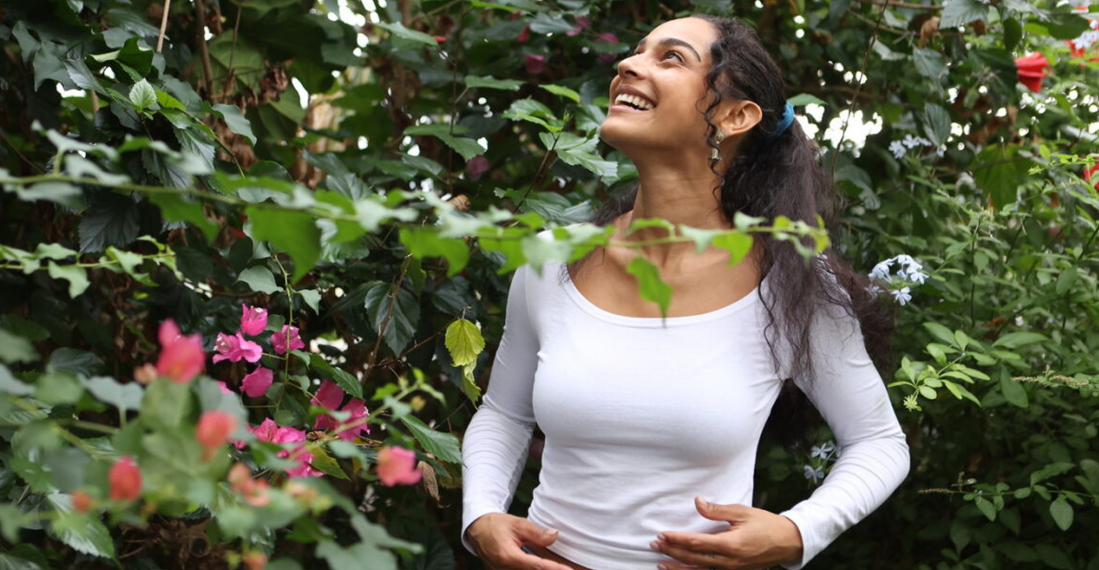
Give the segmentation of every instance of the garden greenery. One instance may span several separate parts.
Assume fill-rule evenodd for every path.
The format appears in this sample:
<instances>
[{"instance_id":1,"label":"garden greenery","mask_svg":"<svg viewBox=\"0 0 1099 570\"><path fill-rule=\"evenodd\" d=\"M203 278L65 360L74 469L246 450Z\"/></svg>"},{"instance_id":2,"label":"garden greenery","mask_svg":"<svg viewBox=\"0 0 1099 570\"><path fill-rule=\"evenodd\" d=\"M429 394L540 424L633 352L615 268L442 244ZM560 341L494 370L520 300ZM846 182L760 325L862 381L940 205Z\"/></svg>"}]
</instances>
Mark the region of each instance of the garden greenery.
<instances>
[{"instance_id":1,"label":"garden greenery","mask_svg":"<svg viewBox=\"0 0 1099 570\"><path fill-rule=\"evenodd\" d=\"M501 334L509 273L523 264L575 260L613 237L609 229L585 223L597 204L629 188L637 173L625 157L600 145L597 135L615 62L658 21L702 11L736 16L754 24L785 73L788 94L847 201L832 246L874 279L873 289L897 308L896 366L883 371L912 448L913 472L889 502L818 557L818 567L1099 569L1099 445L1097 179L1099 104L1099 4L1048 0L698 0L691 2L580 0L4 0L0 13L0 462L0 567L5 568L479 568L460 545L460 436L481 396ZM823 431L807 451L766 444L759 453L756 506L779 511L808 494L840 453ZM738 261L760 233L784 239L808 258L829 246L829 235L813 221L737 217L731 230L714 232L637 219L633 226L662 226L672 239L725 249ZM643 258L632 268L642 296L666 309L673 292ZM521 514L539 461L534 452L514 509Z\"/></svg>"}]
</instances>

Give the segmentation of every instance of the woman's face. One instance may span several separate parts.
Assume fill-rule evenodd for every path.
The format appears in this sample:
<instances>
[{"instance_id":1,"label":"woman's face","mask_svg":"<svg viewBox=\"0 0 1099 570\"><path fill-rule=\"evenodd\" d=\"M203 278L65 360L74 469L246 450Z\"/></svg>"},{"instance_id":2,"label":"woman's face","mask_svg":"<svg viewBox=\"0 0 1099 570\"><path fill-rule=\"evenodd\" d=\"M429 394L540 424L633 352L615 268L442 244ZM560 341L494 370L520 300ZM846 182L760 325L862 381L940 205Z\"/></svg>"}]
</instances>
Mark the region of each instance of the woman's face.
<instances>
[{"instance_id":1,"label":"woman's face","mask_svg":"<svg viewBox=\"0 0 1099 570\"><path fill-rule=\"evenodd\" d=\"M609 89L610 109L600 129L600 136L610 145L629 154L629 150L654 149L708 153L706 139L708 127L701 112L707 107L704 99L707 94L705 79L711 67L710 45L718 39L718 32L709 22L696 18L683 18L662 24L651 31L638 45L634 53L621 61Z\"/></svg>"}]
</instances>

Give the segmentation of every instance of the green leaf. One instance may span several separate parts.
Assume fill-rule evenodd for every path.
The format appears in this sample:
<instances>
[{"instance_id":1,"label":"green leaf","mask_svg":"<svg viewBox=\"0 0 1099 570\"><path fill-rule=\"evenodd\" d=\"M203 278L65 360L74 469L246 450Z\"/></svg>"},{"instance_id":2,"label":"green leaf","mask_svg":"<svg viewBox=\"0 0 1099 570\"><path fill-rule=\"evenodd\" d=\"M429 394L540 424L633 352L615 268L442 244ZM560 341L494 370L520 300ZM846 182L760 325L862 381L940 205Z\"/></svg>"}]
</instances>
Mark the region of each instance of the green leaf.
<instances>
[{"instance_id":1,"label":"green leaf","mask_svg":"<svg viewBox=\"0 0 1099 570\"><path fill-rule=\"evenodd\" d=\"M473 374L476 365L475 361L462 367L462 373L461 390L469 399L476 409L477 402L481 396L482 392L480 387L476 384L476 380Z\"/></svg>"},{"instance_id":2,"label":"green leaf","mask_svg":"<svg viewBox=\"0 0 1099 570\"><path fill-rule=\"evenodd\" d=\"M579 93L569 88L553 84L546 84L539 87L553 94L567 98L578 104L581 102Z\"/></svg>"},{"instance_id":3,"label":"green leaf","mask_svg":"<svg viewBox=\"0 0 1099 570\"><path fill-rule=\"evenodd\" d=\"M661 279L658 268L643 257L635 257L627 266L627 271L638 280L640 296L644 299L658 304L660 308L662 317L666 317L672 294L672 287Z\"/></svg>"},{"instance_id":4,"label":"green leaf","mask_svg":"<svg viewBox=\"0 0 1099 570\"><path fill-rule=\"evenodd\" d=\"M68 183L60 182L41 182L26 188L18 186L13 187L5 186L6 190L13 191L17 194L20 200L28 202L42 200L50 201L61 205L73 210L83 210L82 191L78 187Z\"/></svg>"},{"instance_id":5,"label":"green leaf","mask_svg":"<svg viewBox=\"0 0 1099 570\"><path fill-rule=\"evenodd\" d=\"M75 550L86 554L113 559L115 555L113 539L105 525L92 512L82 513L76 513L72 511L71 495L56 493L47 496L47 500L60 515L49 526L49 534Z\"/></svg>"},{"instance_id":6,"label":"green leaf","mask_svg":"<svg viewBox=\"0 0 1099 570\"><path fill-rule=\"evenodd\" d=\"M384 331L385 344L396 354L400 354L415 332L420 315L420 307L418 301L411 292L402 287L387 283L377 283L367 290L365 305L369 318L375 331ZM396 294L396 302L392 299Z\"/></svg>"},{"instance_id":7,"label":"green leaf","mask_svg":"<svg viewBox=\"0 0 1099 570\"><path fill-rule=\"evenodd\" d=\"M940 29L948 29L957 27L973 21L987 19L988 15L989 6L979 0L947 0L943 9L939 25Z\"/></svg>"},{"instance_id":8,"label":"green leaf","mask_svg":"<svg viewBox=\"0 0 1099 570\"><path fill-rule=\"evenodd\" d=\"M157 430L173 430L183 424L191 409L191 397L189 385L174 383L165 378L159 378L145 389L141 410L140 418L150 427Z\"/></svg>"},{"instance_id":9,"label":"green leaf","mask_svg":"<svg viewBox=\"0 0 1099 570\"><path fill-rule=\"evenodd\" d=\"M253 132L251 122L243 116L240 108L235 105L223 104L213 105L213 108L225 121L230 130L234 133L242 136L249 140L252 145L256 145L257 139Z\"/></svg>"},{"instance_id":10,"label":"green leaf","mask_svg":"<svg viewBox=\"0 0 1099 570\"><path fill-rule=\"evenodd\" d=\"M552 132L559 132L562 128L557 124L558 120L550 109L543 104L532 99L522 99L513 102L507 111L502 114L504 118L516 120L522 120L535 123L540 125Z\"/></svg>"},{"instance_id":11,"label":"green leaf","mask_svg":"<svg viewBox=\"0 0 1099 570\"><path fill-rule=\"evenodd\" d=\"M465 241L466 240L440 237L440 233L431 229L409 228L401 228L399 234L400 240L415 258L443 256L447 259L448 265L447 276L452 277L463 270L468 263L470 256L469 248Z\"/></svg>"},{"instance_id":12,"label":"green leaf","mask_svg":"<svg viewBox=\"0 0 1099 570\"><path fill-rule=\"evenodd\" d=\"M929 102L925 104L921 117L924 127L924 132L936 147L946 144L951 132L951 120L948 112L943 107Z\"/></svg>"},{"instance_id":13,"label":"green leaf","mask_svg":"<svg viewBox=\"0 0 1099 570\"><path fill-rule=\"evenodd\" d=\"M278 292L282 290L276 283L272 272L267 268L263 266L254 266L246 269L239 274L238 281L247 284L252 291L258 292L270 295Z\"/></svg>"},{"instance_id":14,"label":"green leaf","mask_svg":"<svg viewBox=\"0 0 1099 570\"><path fill-rule=\"evenodd\" d=\"M79 375L91 376L101 371L105 368L104 362L94 354L87 351L65 347L54 350L50 355L47 364L47 372L67 371Z\"/></svg>"},{"instance_id":15,"label":"green leaf","mask_svg":"<svg viewBox=\"0 0 1099 570\"><path fill-rule=\"evenodd\" d=\"M76 265L71 265L59 266L51 260L48 264L48 273L52 279L63 279L69 282L68 292L70 297L74 299L85 291L90 286L90 282L87 277L85 269Z\"/></svg>"},{"instance_id":16,"label":"green leaf","mask_svg":"<svg viewBox=\"0 0 1099 570\"><path fill-rule=\"evenodd\" d=\"M132 383L121 384L113 378L104 376L94 376L83 381L84 386L96 399L113 406L123 412L140 409L144 393L140 384Z\"/></svg>"},{"instance_id":17,"label":"green leaf","mask_svg":"<svg viewBox=\"0 0 1099 570\"><path fill-rule=\"evenodd\" d=\"M150 84L146 80L142 79L133 86L130 91L129 96L130 101L136 109L140 111L149 110L155 110L158 106L156 92Z\"/></svg>"},{"instance_id":18,"label":"green leaf","mask_svg":"<svg viewBox=\"0 0 1099 570\"><path fill-rule=\"evenodd\" d=\"M88 210L81 216L79 225L80 253L97 252L102 251L108 246L124 247L133 241L138 235L140 214L136 205L130 197L112 193L107 193L96 198Z\"/></svg>"},{"instance_id":19,"label":"green leaf","mask_svg":"<svg viewBox=\"0 0 1099 570\"><path fill-rule=\"evenodd\" d=\"M16 396L26 396L35 392L34 387L15 378L6 366L0 364L0 393L4 393Z\"/></svg>"},{"instance_id":20,"label":"green leaf","mask_svg":"<svg viewBox=\"0 0 1099 570\"><path fill-rule=\"evenodd\" d=\"M0 361L7 363L19 362L26 363L35 362L40 358L38 353L30 341L3 328L0 328Z\"/></svg>"},{"instance_id":21,"label":"green leaf","mask_svg":"<svg viewBox=\"0 0 1099 570\"><path fill-rule=\"evenodd\" d=\"M251 206L246 209L246 215L252 223L252 239L265 240L275 247L288 253L294 259L294 268L290 279L295 283L315 266L320 256L320 231L311 215L302 212L279 210L269 210Z\"/></svg>"},{"instance_id":22,"label":"green leaf","mask_svg":"<svg viewBox=\"0 0 1099 570\"><path fill-rule=\"evenodd\" d=\"M445 335L445 344L451 355L454 367L463 367L476 361L479 354L484 350L485 342L479 328L473 323L465 319L458 319L448 326Z\"/></svg>"},{"instance_id":23,"label":"green leaf","mask_svg":"<svg viewBox=\"0 0 1099 570\"><path fill-rule=\"evenodd\" d=\"M303 302L312 309L315 314L320 314L319 305L321 297L320 292L314 289L307 290L300 290L296 291L302 298Z\"/></svg>"},{"instance_id":24,"label":"green leaf","mask_svg":"<svg viewBox=\"0 0 1099 570\"><path fill-rule=\"evenodd\" d=\"M1077 278L1078 274L1077 270L1075 266L1070 266L1062 271L1057 280L1055 286L1055 291L1058 296L1066 295L1072 288Z\"/></svg>"},{"instance_id":25,"label":"green leaf","mask_svg":"<svg viewBox=\"0 0 1099 570\"><path fill-rule=\"evenodd\" d=\"M165 221L183 221L188 222L201 230L208 243L212 243L217 236L219 229L218 225L207 218L201 202L173 193L154 193L146 196L149 201L158 206Z\"/></svg>"},{"instance_id":26,"label":"green leaf","mask_svg":"<svg viewBox=\"0 0 1099 570\"><path fill-rule=\"evenodd\" d=\"M465 76L465 85L469 88L482 88L497 89L511 91L517 91L525 83L517 80L505 79L497 79L491 76Z\"/></svg>"},{"instance_id":27,"label":"green leaf","mask_svg":"<svg viewBox=\"0 0 1099 570\"><path fill-rule=\"evenodd\" d=\"M1063 531L1067 531L1072 525L1074 517L1074 511L1072 507L1062 495L1052 502L1049 509L1052 517L1059 528Z\"/></svg>"},{"instance_id":28,"label":"green leaf","mask_svg":"<svg viewBox=\"0 0 1099 570\"><path fill-rule=\"evenodd\" d=\"M732 231L728 233L714 237L711 242L713 246L723 249L729 252L730 258L727 266L731 267L741 262L750 250L753 243L753 239L751 235L736 231Z\"/></svg>"},{"instance_id":29,"label":"green leaf","mask_svg":"<svg viewBox=\"0 0 1099 570\"><path fill-rule=\"evenodd\" d=\"M994 342L992 346L1001 346L1010 349L1014 349L1022 346L1050 340L1049 338L1039 333L1028 331L1020 331L1006 334L1000 337Z\"/></svg>"},{"instance_id":30,"label":"green leaf","mask_svg":"<svg viewBox=\"0 0 1099 570\"><path fill-rule=\"evenodd\" d=\"M956 342L954 333L946 327L936 322L926 322L922 324L934 337L949 346L954 346Z\"/></svg>"},{"instance_id":31,"label":"green leaf","mask_svg":"<svg viewBox=\"0 0 1099 570\"><path fill-rule=\"evenodd\" d=\"M348 476L339 465L337 461L331 456L325 448L320 446L310 448L310 452L313 456L313 460L310 463L311 466L326 474L340 479L349 480Z\"/></svg>"},{"instance_id":32,"label":"green leaf","mask_svg":"<svg viewBox=\"0 0 1099 570\"><path fill-rule=\"evenodd\" d=\"M438 42L430 35L414 30L409 29L400 23L394 22L395 23L380 22L373 25L389 31L394 37L425 46L434 47L438 47Z\"/></svg>"},{"instance_id":33,"label":"green leaf","mask_svg":"<svg viewBox=\"0 0 1099 570\"><path fill-rule=\"evenodd\" d=\"M434 124L429 124L425 125L415 125L405 130L405 136L426 135L435 136L441 140L449 147L457 152L467 161L476 156L484 154L485 150L473 139L456 136L452 133L448 125Z\"/></svg>"},{"instance_id":34,"label":"green leaf","mask_svg":"<svg viewBox=\"0 0 1099 570\"><path fill-rule=\"evenodd\" d=\"M440 432L429 427L413 415L407 415L401 418L401 422L408 428L425 451L440 460L450 463L460 464L462 459L458 438L451 434Z\"/></svg>"},{"instance_id":35,"label":"green leaf","mask_svg":"<svg viewBox=\"0 0 1099 570\"><path fill-rule=\"evenodd\" d=\"M804 106L811 104L819 105L825 107L829 106L825 101L813 95L804 93L793 96L787 99L787 102L793 106L797 107Z\"/></svg>"},{"instance_id":36,"label":"green leaf","mask_svg":"<svg viewBox=\"0 0 1099 570\"><path fill-rule=\"evenodd\" d=\"M1018 147L1014 145L989 145L978 155L972 170L973 176L978 186L989 194L995 207L1001 208L1016 201L1019 190L1026 186L1030 167L1034 164L1031 160L1017 157Z\"/></svg>"},{"instance_id":37,"label":"green leaf","mask_svg":"<svg viewBox=\"0 0 1099 570\"><path fill-rule=\"evenodd\" d=\"M996 507L989 501L978 495L974 500L976 505L982 514L983 514L987 517L989 521L995 521L997 513Z\"/></svg>"}]
</instances>

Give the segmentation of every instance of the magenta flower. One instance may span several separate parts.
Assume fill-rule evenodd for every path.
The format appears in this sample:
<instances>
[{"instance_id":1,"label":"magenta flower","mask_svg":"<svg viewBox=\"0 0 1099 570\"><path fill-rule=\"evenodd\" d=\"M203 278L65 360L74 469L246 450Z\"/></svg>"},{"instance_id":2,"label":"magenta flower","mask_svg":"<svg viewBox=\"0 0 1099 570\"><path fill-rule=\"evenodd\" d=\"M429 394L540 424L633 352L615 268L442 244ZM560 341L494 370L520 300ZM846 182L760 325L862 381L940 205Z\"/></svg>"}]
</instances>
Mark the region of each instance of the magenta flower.
<instances>
[{"instance_id":1,"label":"magenta flower","mask_svg":"<svg viewBox=\"0 0 1099 570\"><path fill-rule=\"evenodd\" d=\"M245 376L242 381L242 389L244 393L251 397L262 397L273 382L273 371L267 368L261 367L257 367L254 371Z\"/></svg>"},{"instance_id":2,"label":"magenta flower","mask_svg":"<svg viewBox=\"0 0 1099 570\"><path fill-rule=\"evenodd\" d=\"M187 383L204 370L205 354L202 347L201 335L197 334L184 336L172 319L166 319L159 327L158 338L162 347L156 366L157 373L176 383Z\"/></svg>"},{"instance_id":3,"label":"magenta flower","mask_svg":"<svg viewBox=\"0 0 1099 570\"><path fill-rule=\"evenodd\" d=\"M345 391L337 385L326 380L321 385L310 402L316 405L331 410L338 410L350 413L350 417L342 423L351 423L366 417L369 413L363 400L352 399L340 408L341 403L346 395ZM329 414L321 414L316 418L314 428L320 430L336 430L335 435L349 442L363 432L370 434L370 429L366 424L340 429L341 423Z\"/></svg>"},{"instance_id":4,"label":"magenta flower","mask_svg":"<svg viewBox=\"0 0 1099 570\"><path fill-rule=\"evenodd\" d=\"M529 54L524 56L525 67L527 72L533 75L541 74L544 70L546 57L542 55L535 55Z\"/></svg>"},{"instance_id":5,"label":"magenta flower","mask_svg":"<svg viewBox=\"0 0 1099 570\"><path fill-rule=\"evenodd\" d=\"M311 403L330 410L337 410L342 402L345 395L344 390L334 383L325 379L311 400Z\"/></svg>"},{"instance_id":6,"label":"magenta flower","mask_svg":"<svg viewBox=\"0 0 1099 570\"><path fill-rule=\"evenodd\" d=\"M258 426L248 428L250 432L254 434L260 441L270 442L274 442L279 426L270 418L265 418L263 422Z\"/></svg>"},{"instance_id":7,"label":"magenta flower","mask_svg":"<svg viewBox=\"0 0 1099 570\"><path fill-rule=\"evenodd\" d=\"M590 17L578 17L576 20L576 24L573 29L569 30L566 35L571 37L579 34L582 30L590 25Z\"/></svg>"},{"instance_id":8,"label":"magenta flower","mask_svg":"<svg viewBox=\"0 0 1099 570\"><path fill-rule=\"evenodd\" d=\"M242 333L249 335L257 335L263 332L266 328L268 319L267 310L262 308L254 307L242 304L242 314L240 326Z\"/></svg>"},{"instance_id":9,"label":"magenta flower","mask_svg":"<svg viewBox=\"0 0 1099 570\"><path fill-rule=\"evenodd\" d=\"M272 334L271 340L274 350L279 354L284 354L291 350L303 349L305 346L299 335L299 328L287 325L285 325L277 332ZM289 335L289 342L286 340Z\"/></svg>"},{"instance_id":10,"label":"magenta flower","mask_svg":"<svg viewBox=\"0 0 1099 570\"><path fill-rule=\"evenodd\" d=\"M367 417L370 414L363 400L353 399L343 406L341 411L350 413L350 417L344 423L353 423ZM340 438L346 441L352 441L359 435L363 433L370 434L370 427L365 423L336 431L336 435Z\"/></svg>"},{"instance_id":11,"label":"magenta flower","mask_svg":"<svg viewBox=\"0 0 1099 570\"><path fill-rule=\"evenodd\" d=\"M600 42L613 43L619 43L618 39L615 34L607 32L598 35L595 41L598 43ZM610 63L616 60L618 56L614 54L602 54L598 56L599 61L603 63Z\"/></svg>"},{"instance_id":12,"label":"magenta flower","mask_svg":"<svg viewBox=\"0 0 1099 570\"><path fill-rule=\"evenodd\" d=\"M252 363L258 362L262 355L262 349L257 343L244 339L241 333L239 332L232 336L225 335L224 333L219 333L215 345L215 349L218 353L213 358L213 362L217 363L224 360L228 360L235 362L242 360Z\"/></svg>"},{"instance_id":13,"label":"magenta flower","mask_svg":"<svg viewBox=\"0 0 1099 570\"><path fill-rule=\"evenodd\" d=\"M299 445L290 450L284 450L277 453L277 457L290 457L293 453L294 459L299 465L286 470L287 474L293 477L322 476L322 472L312 467L311 462L315 456L304 450L306 445ZM306 441L305 432L294 428L286 427L276 429L273 442L278 444L291 443L302 443Z\"/></svg>"},{"instance_id":14,"label":"magenta flower","mask_svg":"<svg viewBox=\"0 0 1099 570\"><path fill-rule=\"evenodd\" d=\"M466 165L466 172L470 175L471 179L475 180L479 179L482 175L490 169L491 165L487 158L481 156L477 156L468 161Z\"/></svg>"},{"instance_id":15,"label":"magenta flower","mask_svg":"<svg viewBox=\"0 0 1099 570\"><path fill-rule=\"evenodd\" d=\"M231 395L236 393L231 390L224 381L217 381L216 383L218 386L220 391L224 394L228 394Z\"/></svg>"},{"instance_id":16,"label":"magenta flower","mask_svg":"<svg viewBox=\"0 0 1099 570\"><path fill-rule=\"evenodd\" d=\"M415 452L399 447L386 446L379 451L377 457L377 471L380 481L387 486L393 486L399 484L409 485L417 483L423 475L416 467L416 461Z\"/></svg>"}]
</instances>

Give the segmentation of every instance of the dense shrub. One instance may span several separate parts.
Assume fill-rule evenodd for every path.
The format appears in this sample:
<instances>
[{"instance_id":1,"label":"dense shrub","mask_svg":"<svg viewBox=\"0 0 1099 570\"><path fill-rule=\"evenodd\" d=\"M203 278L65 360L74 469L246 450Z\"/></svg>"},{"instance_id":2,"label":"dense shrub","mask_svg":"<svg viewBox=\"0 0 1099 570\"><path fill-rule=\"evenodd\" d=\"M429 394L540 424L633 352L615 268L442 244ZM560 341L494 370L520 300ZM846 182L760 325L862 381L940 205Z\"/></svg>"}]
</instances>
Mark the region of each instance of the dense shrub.
<instances>
[{"instance_id":1,"label":"dense shrub","mask_svg":"<svg viewBox=\"0 0 1099 570\"><path fill-rule=\"evenodd\" d=\"M898 306L897 366L884 372L912 447L913 473L888 504L819 557L818 568L1098 568L1099 492L1096 253L1096 143L1098 34L1086 3L959 0L701 1L696 2L356 0L6 0L0 7L0 225L0 567L257 567L479 568L458 543L461 434L484 387L501 333L508 273L523 264L572 259L609 239L606 231L584 224L594 205L628 188L636 173L623 155L601 148L596 135L615 61L659 21L698 10L731 13L753 23L786 73L788 91L848 201L831 241ZM769 444L760 451L756 505L778 511L808 494L836 455L825 432L805 451ZM776 230L825 240L821 231L801 222L741 218L733 231L689 237L742 253L751 233ZM643 295L666 306L668 293L655 271L638 271ZM528 472L515 507L520 513L534 480ZM556 242L534 237L543 227L555 227Z\"/></svg>"}]
</instances>

